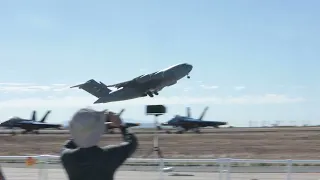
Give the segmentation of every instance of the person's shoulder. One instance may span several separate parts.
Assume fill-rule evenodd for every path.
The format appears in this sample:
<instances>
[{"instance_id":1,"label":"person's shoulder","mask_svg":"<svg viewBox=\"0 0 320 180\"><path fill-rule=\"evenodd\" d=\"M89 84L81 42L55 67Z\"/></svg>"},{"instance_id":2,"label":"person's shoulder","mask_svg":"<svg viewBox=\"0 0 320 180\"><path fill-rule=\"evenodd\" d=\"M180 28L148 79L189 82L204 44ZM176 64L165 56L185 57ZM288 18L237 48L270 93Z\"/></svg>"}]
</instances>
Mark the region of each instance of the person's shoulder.
<instances>
[{"instance_id":1,"label":"person's shoulder","mask_svg":"<svg viewBox=\"0 0 320 180\"><path fill-rule=\"evenodd\" d=\"M67 158L77 153L78 149L63 149L60 154L60 158L63 159Z\"/></svg>"}]
</instances>

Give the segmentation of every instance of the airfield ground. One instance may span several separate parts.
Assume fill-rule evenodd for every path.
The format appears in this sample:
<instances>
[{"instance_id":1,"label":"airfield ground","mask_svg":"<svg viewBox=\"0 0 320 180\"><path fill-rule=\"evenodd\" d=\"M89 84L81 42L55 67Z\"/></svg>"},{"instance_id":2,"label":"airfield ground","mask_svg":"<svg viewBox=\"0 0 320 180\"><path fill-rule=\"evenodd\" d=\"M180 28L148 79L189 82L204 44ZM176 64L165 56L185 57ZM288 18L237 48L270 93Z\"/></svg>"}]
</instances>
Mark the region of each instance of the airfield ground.
<instances>
[{"instance_id":1,"label":"airfield ground","mask_svg":"<svg viewBox=\"0 0 320 180\"><path fill-rule=\"evenodd\" d=\"M163 151L164 156L168 158L217 158L221 157L242 158L285 159L291 158L296 159L320 159L319 148L320 150L320 127L301 127L299 128L232 128L210 129L205 129L202 134L187 133L185 134L160 134L159 139L160 147ZM70 137L69 134L52 134L42 131L43 134L20 135L12 136L9 134L0 134L0 140L1 148L0 155L23 155L46 154L58 154L64 142ZM153 137L152 130L134 130L137 134L140 145L133 157L147 157L148 151L152 150L152 141ZM112 135L108 134L104 135L100 145L105 145L118 143L122 140L119 134ZM148 157L155 157L154 154Z\"/></svg>"}]
</instances>

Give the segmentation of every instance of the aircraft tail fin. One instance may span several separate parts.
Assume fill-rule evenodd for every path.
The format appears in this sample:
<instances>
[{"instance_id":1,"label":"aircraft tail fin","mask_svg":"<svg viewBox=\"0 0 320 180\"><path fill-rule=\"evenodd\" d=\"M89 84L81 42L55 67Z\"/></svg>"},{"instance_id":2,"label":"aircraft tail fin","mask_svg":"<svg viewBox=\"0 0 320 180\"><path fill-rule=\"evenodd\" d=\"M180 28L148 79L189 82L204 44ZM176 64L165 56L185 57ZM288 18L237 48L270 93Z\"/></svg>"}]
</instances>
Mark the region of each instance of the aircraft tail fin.
<instances>
[{"instance_id":1,"label":"aircraft tail fin","mask_svg":"<svg viewBox=\"0 0 320 180\"><path fill-rule=\"evenodd\" d=\"M199 118L199 120L202 120L206 113L208 109L208 105L207 107L205 107L202 113Z\"/></svg>"},{"instance_id":2,"label":"aircraft tail fin","mask_svg":"<svg viewBox=\"0 0 320 180\"><path fill-rule=\"evenodd\" d=\"M105 84L100 81L99 83L92 79L91 79L86 82L85 83L76 85L69 88L73 88L78 87L79 89L83 89L85 91L98 98L104 97L105 96L111 92L111 91Z\"/></svg>"},{"instance_id":3,"label":"aircraft tail fin","mask_svg":"<svg viewBox=\"0 0 320 180\"><path fill-rule=\"evenodd\" d=\"M36 121L36 113L35 109L32 113L31 119L32 121Z\"/></svg>"},{"instance_id":4,"label":"aircraft tail fin","mask_svg":"<svg viewBox=\"0 0 320 180\"><path fill-rule=\"evenodd\" d=\"M47 117L51 112L51 110L48 110L41 120L38 122L43 122L41 123L45 122L45 121Z\"/></svg>"},{"instance_id":5,"label":"aircraft tail fin","mask_svg":"<svg viewBox=\"0 0 320 180\"><path fill-rule=\"evenodd\" d=\"M191 112L190 107L187 107L187 117L190 118L191 118Z\"/></svg>"}]
</instances>

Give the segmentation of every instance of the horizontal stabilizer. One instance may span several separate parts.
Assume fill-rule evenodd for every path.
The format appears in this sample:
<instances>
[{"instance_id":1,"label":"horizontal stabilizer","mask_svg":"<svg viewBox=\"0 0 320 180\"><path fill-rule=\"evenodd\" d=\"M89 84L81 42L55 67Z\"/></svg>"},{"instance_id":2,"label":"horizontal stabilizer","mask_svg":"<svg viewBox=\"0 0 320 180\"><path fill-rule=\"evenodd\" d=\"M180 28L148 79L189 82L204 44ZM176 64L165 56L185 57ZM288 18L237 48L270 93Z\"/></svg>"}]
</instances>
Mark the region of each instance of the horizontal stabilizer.
<instances>
[{"instance_id":1,"label":"horizontal stabilizer","mask_svg":"<svg viewBox=\"0 0 320 180\"><path fill-rule=\"evenodd\" d=\"M82 84L75 85L70 87L71 88L81 87L81 86L85 84L86 83L82 83Z\"/></svg>"},{"instance_id":2,"label":"horizontal stabilizer","mask_svg":"<svg viewBox=\"0 0 320 180\"><path fill-rule=\"evenodd\" d=\"M99 83L93 79L91 79L86 82L81 84L80 84L69 87L72 88L78 87L79 89L83 89L85 91L98 98L108 95L112 90L109 89L106 85L101 82Z\"/></svg>"}]
</instances>

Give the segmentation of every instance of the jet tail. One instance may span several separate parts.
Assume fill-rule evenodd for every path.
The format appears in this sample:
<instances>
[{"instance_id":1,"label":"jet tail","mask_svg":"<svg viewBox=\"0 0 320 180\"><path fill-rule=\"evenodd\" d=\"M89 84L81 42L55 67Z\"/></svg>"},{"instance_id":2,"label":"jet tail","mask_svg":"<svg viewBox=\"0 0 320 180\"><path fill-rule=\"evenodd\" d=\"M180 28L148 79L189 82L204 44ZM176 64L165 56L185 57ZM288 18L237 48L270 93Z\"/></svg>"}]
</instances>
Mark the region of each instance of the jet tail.
<instances>
[{"instance_id":1,"label":"jet tail","mask_svg":"<svg viewBox=\"0 0 320 180\"><path fill-rule=\"evenodd\" d=\"M45 122L45 121L47 117L51 112L51 110L48 110L41 120L38 122L43 122L41 123Z\"/></svg>"},{"instance_id":2,"label":"jet tail","mask_svg":"<svg viewBox=\"0 0 320 180\"><path fill-rule=\"evenodd\" d=\"M31 119L32 121L36 121L36 113L35 109L32 113Z\"/></svg>"},{"instance_id":3,"label":"jet tail","mask_svg":"<svg viewBox=\"0 0 320 180\"><path fill-rule=\"evenodd\" d=\"M199 120L202 120L206 113L208 109L208 107L205 107L205 108L199 118Z\"/></svg>"},{"instance_id":4,"label":"jet tail","mask_svg":"<svg viewBox=\"0 0 320 180\"><path fill-rule=\"evenodd\" d=\"M83 89L85 91L98 98L100 98L105 96L111 92L112 90L109 89L104 83L100 82L99 83L92 79L91 79L86 82L82 84L74 85L76 86L72 86L69 88L73 88L78 87L79 89Z\"/></svg>"},{"instance_id":5,"label":"jet tail","mask_svg":"<svg viewBox=\"0 0 320 180\"><path fill-rule=\"evenodd\" d=\"M187 107L187 117L190 118L191 118L191 112L190 107Z\"/></svg>"}]
</instances>

